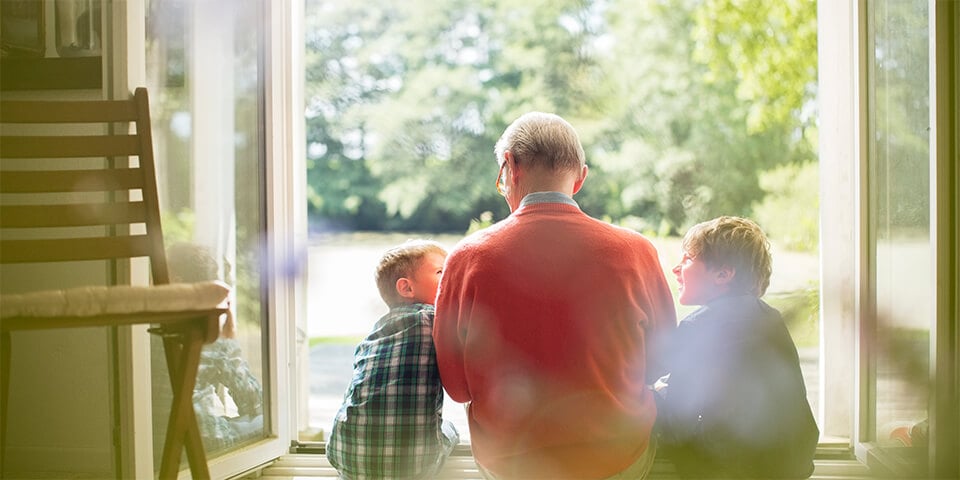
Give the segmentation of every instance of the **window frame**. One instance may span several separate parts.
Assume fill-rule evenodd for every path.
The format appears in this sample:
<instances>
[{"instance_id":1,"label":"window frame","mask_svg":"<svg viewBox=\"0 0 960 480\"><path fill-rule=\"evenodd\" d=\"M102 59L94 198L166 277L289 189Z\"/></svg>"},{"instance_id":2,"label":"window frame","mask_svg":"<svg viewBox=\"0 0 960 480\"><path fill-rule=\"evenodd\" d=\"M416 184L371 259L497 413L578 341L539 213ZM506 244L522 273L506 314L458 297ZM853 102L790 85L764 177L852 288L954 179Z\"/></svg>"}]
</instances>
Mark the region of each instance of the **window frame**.
<instances>
[{"instance_id":1,"label":"window frame","mask_svg":"<svg viewBox=\"0 0 960 480\"><path fill-rule=\"evenodd\" d=\"M884 457L870 440L874 404L869 392L875 352L871 351L872 280L875 264L869 221L869 108L873 93L867 81L871 56L867 0L847 2L818 2L821 194L821 407L818 420L823 433L822 442L846 437L858 461L873 464ZM931 320L930 357L930 447L927 466L932 477L954 478L960 471L960 460L956 457L960 428L958 390L960 383L958 324L960 317L960 291L957 262L958 255L960 200L957 191L960 179L957 166L960 107L958 92L960 6L951 1L929 0L930 21L930 95L931 115L930 158L930 229L933 268L931 297L934 307ZM843 372L854 372L851 382Z\"/></svg>"},{"instance_id":2,"label":"window frame","mask_svg":"<svg viewBox=\"0 0 960 480\"><path fill-rule=\"evenodd\" d=\"M868 179L866 173L867 58L865 0L849 2L818 2L820 66L821 254L821 387L818 420L826 441L846 442L864 463L871 448L863 432L864 413L869 411L864 385L870 352L862 336L869 292L870 251L865 209ZM931 465L938 476L956 476L959 461L956 457L959 423L957 417L958 356L957 321L960 317L957 258L960 175L956 164L958 111L957 88L959 7L954 1L930 0L932 43L931 105L944 105L931 111L934 129L931 135L931 223L936 261L935 323L931 337L931 375L936 385L931 406ZM303 4L294 0L264 1L267 11L263 18L266 35L264 92L262 99L266 121L264 132L266 181L267 239L271 264L277 267L300 262L306 237L303 101L303 64ZM270 426L272 437L249 449L211 460L210 469L214 477L230 477L283 455L295 437L299 395L279 395L303 387L294 372L301 340L296 330L304 325L304 284L300 274L267 279L269 364ZM127 71L113 71L112 82L120 91L142 83L144 1L112 2L116 42L128 47L115 49ZM142 387L122 399L135 413L121 422L130 433L123 438L145 439L142 418L149 426L149 401L142 403ZM126 471L137 477L152 476L152 450L148 442L124 449ZM144 358L149 372L149 354L141 343L129 339L121 344L133 355L132 370L136 373ZM144 337L137 332L129 338Z\"/></svg>"},{"instance_id":3,"label":"window frame","mask_svg":"<svg viewBox=\"0 0 960 480\"><path fill-rule=\"evenodd\" d=\"M932 386L930 416L931 422L929 462L931 477L955 478L960 476L960 459L956 454L960 448L960 346L960 259L960 172L957 161L960 156L960 28L960 3L942 0L930 0L931 60L931 200L931 240L934 248L935 322L931 337L931 372Z\"/></svg>"},{"instance_id":4,"label":"window frame","mask_svg":"<svg viewBox=\"0 0 960 480\"><path fill-rule=\"evenodd\" d=\"M856 371L858 300L863 295L859 281L863 276L863 232L860 210L863 180L861 119L864 106L858 100L864 88L858 14L861 10L856 2L818 2L818 33L820 133L820 283L821 287L820 328L820 373L821 383L818 414L822 442L850 443L855 426L855 385L859 381Z\"/></svg>"}]
</instances>

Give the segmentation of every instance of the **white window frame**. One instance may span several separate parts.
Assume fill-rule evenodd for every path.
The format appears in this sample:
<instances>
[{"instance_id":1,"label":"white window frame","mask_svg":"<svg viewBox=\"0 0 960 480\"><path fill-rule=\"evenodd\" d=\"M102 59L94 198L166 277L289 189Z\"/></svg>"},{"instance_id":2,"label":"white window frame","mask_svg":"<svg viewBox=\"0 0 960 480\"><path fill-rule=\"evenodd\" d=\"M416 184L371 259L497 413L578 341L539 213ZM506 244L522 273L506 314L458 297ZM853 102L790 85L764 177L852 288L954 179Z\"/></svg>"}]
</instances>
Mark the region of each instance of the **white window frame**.
<instances>
[{"instance_id":1,"label":"white window frame","mask_svg":"<svg viewBox=\"0 0 960 480\"><path fill-rule=\"evenodd\" d=\"M862 61L858 15L862 9L857 1L846 2L820 1L818 5L818 31L820 139L820 319L820 379L818 423L821 427L822 441L849 442L855 429L856 357L856 336L863 263L861 256L864 251L865 233L860 210L863 180L863 165L861 123L863 106L859 99L863 90Z\"/></svg>"}]
</instances>

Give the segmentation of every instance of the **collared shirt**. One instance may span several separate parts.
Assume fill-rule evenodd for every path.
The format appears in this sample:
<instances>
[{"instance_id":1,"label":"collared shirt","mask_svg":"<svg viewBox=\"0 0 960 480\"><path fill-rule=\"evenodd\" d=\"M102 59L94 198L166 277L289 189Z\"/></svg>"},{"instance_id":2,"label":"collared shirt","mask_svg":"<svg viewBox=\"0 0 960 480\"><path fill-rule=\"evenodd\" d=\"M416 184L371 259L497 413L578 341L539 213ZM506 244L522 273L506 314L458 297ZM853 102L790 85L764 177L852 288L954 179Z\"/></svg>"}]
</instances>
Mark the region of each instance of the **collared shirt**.
<instances>
[{"instance_id":1,"label":"collared shirt","mask_svg":"<svg viewBox=\"0 0 960 480\"><path fill-rule=\"evenodd\" d=\"M371 334L357 346L354 359L353 377L345 395L343 403L335 418L326 454L330 462L345 479L376 478L414 478L430 474L445 455L444 435L441 431L441 413L443 402L443 392L436 362L432 334L434 307L425 303L395 307L377 322Z\"/></svg>"},{"instance_id":2,"label":"collared shirt","mask_svg":"<svg viewBox=\"0 0 960 480\"><path fill-rule=\"evenodd\" d=\"M562 203L574 206L579 207L576 201L570 196L561 192L551 191L547 191L543 192L535 192L528 194L521 199L520 208L525 206L543 203Z\"/></svg>"}]
</instances>

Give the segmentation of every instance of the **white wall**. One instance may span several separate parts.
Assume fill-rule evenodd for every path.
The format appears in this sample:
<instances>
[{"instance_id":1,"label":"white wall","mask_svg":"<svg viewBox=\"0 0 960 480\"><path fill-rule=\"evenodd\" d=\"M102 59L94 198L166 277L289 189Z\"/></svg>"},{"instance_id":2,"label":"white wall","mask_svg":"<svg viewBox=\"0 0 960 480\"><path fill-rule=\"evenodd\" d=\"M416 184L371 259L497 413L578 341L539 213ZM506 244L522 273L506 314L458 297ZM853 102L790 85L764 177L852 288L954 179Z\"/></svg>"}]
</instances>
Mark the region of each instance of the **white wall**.
<instances>
[{"instance_id":1,"label":"white wall","mask_svg":"<svg viewBox=\"0 0 960 480\"><path fill-rule=\"evenodd\" d=\"M10 389L7 414L5 463L3 473L5 478L17 478L32 474L46 474L47 478L79 477L107 478L116 476L116 458L113 441L115 393L112 332L106 328L86 328L56 331L11 332ZM55 288L108 284L112 275L108 262L95 261L66 264L0 265L0 293L9 294ZM110 48L104 50L103 87L99 90L51 91L1 91L3 99L99 99L104 98L109 84ZM101 0L105 40L109 39L108 19L112 0ZM49 13L54 2L44 3Z\"/></svg>"},{"instance_id":2,"label":"white wall","mask_svg":"<svg viewBox=\"0 0 960 480\"><path fill-rule=\"evenodd\" d=\"M16 478L30 472L88 473L98 476L113 476L114 460L112 442L110 339L108 329L85 328L59 331L11 332L10 386L4 474L9 478ZM44 265L7 265L0 268L0 292L7 293L84 284L103 284L107 278L103 262L87 262L59 269Z\"/></svg>"}]
</instances>

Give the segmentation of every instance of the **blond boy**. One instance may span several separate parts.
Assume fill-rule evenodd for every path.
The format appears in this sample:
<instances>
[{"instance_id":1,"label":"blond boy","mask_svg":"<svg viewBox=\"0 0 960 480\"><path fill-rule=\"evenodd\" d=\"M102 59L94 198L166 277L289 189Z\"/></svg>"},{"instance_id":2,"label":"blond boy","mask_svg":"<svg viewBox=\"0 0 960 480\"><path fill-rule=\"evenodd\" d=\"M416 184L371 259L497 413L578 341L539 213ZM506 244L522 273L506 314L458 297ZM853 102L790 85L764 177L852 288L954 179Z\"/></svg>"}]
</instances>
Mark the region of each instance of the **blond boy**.
<instances>
[{"instance_id":1,"label":"blond boy","mask_svg":"<svg viewBox=\"0 0 960 480\"><path fill-rule=\"evenodd\" d=\"M769 242L757 224L747 219L724 216L691 227L682 241L682 260L673 270L679 284L679 303L702 306L679 323L667 361L667 387L660 389L658 423L662 452L672 460L683 477L736 478L807 478L813 471L813 456L818 440L819 432L808 404L796 348L778 312L761 299L767 289L772 270Z\"/></svg>"},{"instance_id":2,"label":"blond boy","mask_svg":"<svg viewBox=\"0 0 960 480\"><path fill-rule=\"evenodd\" d=\"M336 417L326 452L328 459L344 479L356 480L370 478L429 478L437 472L460 438L452 424L442 420L443 392L437 367L432 336L435 298L446 252L437 242L414 239L389 250L382 257L376 271L376 282L382 298L391 310L375 324L372 332L358 345L355 353L353 378Z\"/></svg>"}]
</instances>

